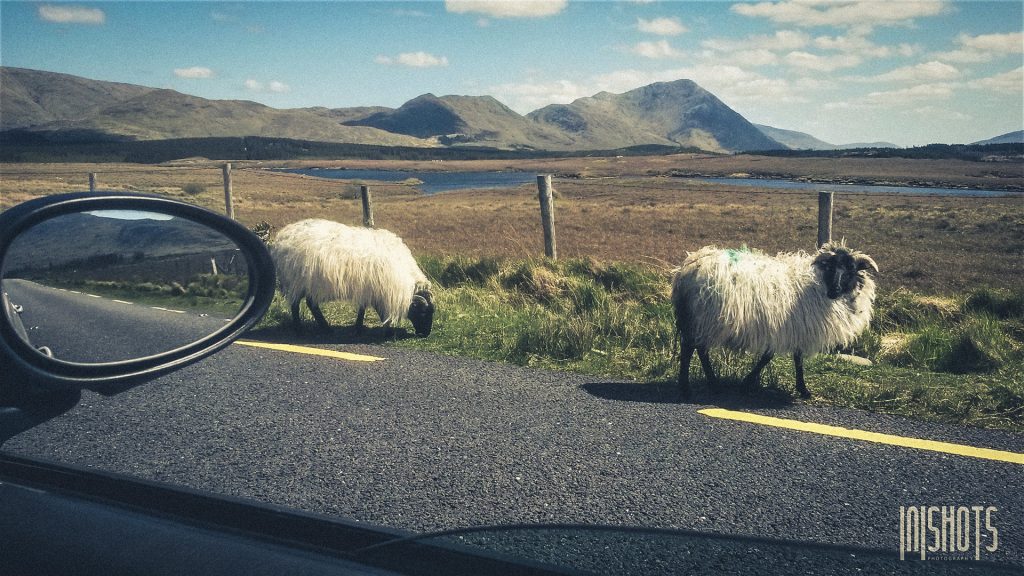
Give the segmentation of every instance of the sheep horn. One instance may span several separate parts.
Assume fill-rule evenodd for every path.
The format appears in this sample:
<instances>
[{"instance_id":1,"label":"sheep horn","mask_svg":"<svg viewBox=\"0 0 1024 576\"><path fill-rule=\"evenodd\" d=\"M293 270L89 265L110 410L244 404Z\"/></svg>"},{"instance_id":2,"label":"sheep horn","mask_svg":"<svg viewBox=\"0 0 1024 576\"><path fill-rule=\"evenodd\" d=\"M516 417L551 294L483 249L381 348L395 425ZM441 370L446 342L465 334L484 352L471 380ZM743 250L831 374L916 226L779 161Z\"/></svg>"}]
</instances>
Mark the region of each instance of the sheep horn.
<instances>
[{"instance_id":1,"label":"sheep horn","mask_svg":"<svg viewBox=\"0 0 1024 576\"><path fill-rule=\"evenodd\" d=\"M876 274L880 273L877 265L872 258L864 254L858 254L855 259L857 266L857 270L864 270L869 268L873 269Z\"/></svg>"}]
</instances>

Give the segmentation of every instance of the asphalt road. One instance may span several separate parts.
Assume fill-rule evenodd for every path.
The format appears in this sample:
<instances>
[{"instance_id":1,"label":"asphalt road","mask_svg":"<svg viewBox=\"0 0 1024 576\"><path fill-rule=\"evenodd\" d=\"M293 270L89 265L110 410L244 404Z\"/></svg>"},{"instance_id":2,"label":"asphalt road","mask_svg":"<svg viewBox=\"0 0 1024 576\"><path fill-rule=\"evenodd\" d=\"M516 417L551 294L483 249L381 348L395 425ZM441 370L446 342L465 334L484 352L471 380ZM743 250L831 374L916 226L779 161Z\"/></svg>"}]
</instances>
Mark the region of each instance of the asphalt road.
<instances>
[{"instance_id":1,"label":"asphalt road","mask_svg":"<svg viewBox=\"0 0 1024 576\"><path fill-rule=\"evenodd\" d=\"M225 318L218 314L200 316L199 312L153 306L103 297L97 295L51 287L21 279L4 279L3 288L9 295L11 302L21 307L21 320L33 345L49 347L57 359L78 362L110 362L143 357L169 351L202 338L225 326Z\"/></svg>"},{"instance_id":2,"label":"asphalt road","mask_svg":"<svg viewBox=\"0 0 1024 576\"><path fill-rule=\"evenodd\" d=\"M983 559L1024 564L1024 465L834 437L714 418L697 412L711 402L730 409L865 430L1024 453L1024 437L1015 434L922 423L856 411L806 405L772 404L742 396L698 397L698 403L680 403L671 384L621 382L436 355L386 346L335 343L310 345L386 358L368 363L235 345L202 362L112 398L85 393L81 404L66 415L10 440L3 450L88 466L382 525L424 532L472 526L526 523L585 523L687 529L889 549L898 554L900 506L994 506L999 540L996 552L982 551Z\"/></svg>"}]
</instances>

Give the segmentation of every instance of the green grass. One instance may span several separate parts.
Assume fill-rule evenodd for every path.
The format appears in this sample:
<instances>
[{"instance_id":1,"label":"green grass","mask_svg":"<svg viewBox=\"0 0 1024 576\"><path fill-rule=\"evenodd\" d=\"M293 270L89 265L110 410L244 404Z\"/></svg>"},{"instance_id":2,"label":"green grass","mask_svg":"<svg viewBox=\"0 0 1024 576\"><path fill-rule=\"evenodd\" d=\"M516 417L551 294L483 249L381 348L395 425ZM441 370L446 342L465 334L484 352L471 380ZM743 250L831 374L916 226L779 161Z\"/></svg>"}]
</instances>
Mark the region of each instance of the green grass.
<instances>
[{"instance_id":1,"label":"green grass","mask_svg":"<svg viewBox=\"0 0 1024 576\"><path fill-rule=\"evenodd\" d=\"M42 284L88 292L108 298L126 300L141 304L160 306L232 317L239 312L248 289L248 279L240 276L224 274L218 275L200 274L193 277L185 285L180 283L84 280L62 281L39 280Z\"/></svg>"},{"instance_id":2,"label":"green grass","mask_svg":"<svg viewBox=\"0 0 1024 576\"><path fill-rule=\"evenodd\" d=\"M397 339L393 345L530 366L572 371L603 377L652 382L674 382L678 368L678 351L669 296L670 270L651 266L607 264L588 259L566 261L474 259L459 257L421 257L420 265L433 282L437 309L433 331L429 339ZM927 420L1024 431L1024 291L982 289L954 297L923 295L900 289L879 294L872 326L847 352L872 359L872 366L856 366L828 354L812 357L806 364L806 377L815 403L857 408ZM764 373L761 393L795 400L792 359L779 357ZM755 360L754 356L718 350L711 355L725 386L737 387ZM332 303L323 308L332 325L351 325L356 314L348 305ZM263 325L288 323L287 307L279 296ZM698 362L692 362L692 381L699 386L705 381Z\"/></svg>"}]
</instances>

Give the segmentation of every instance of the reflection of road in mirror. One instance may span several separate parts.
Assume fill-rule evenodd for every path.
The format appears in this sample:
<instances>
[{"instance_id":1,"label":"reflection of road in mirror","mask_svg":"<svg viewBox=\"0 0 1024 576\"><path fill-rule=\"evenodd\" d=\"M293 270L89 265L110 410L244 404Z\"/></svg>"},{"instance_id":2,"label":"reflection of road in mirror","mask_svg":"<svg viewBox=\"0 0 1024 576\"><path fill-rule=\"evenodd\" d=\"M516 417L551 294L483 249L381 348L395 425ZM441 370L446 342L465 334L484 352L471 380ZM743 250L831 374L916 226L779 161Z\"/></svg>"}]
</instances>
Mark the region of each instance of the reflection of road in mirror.
<instances>
[{"instance_id":1,"label":"reflection of road in mirror","mask_svg":"<svg viewBox=\"0 0 1024 576\"><path fill-rule=\"evenodd\" d=\"M4 279L1 289L8 293L12 303L21 307L20 315L32 347L48 346L55 358L66 361L91 363L127 360L166 352L198 340L222 328L230 315L201 315L197 312L136 303L53 287L22 279Z\"/></svg>"},{"instance_id":2,"label":"reflection of road in mirror","mask_svg":"<svg viewBox=\"0 0 1024 576\"><path fill-rule=\"evenodd\" d=\"M164 214L130 210L104 210L60 215L36 224L16 237L4 258L3 282L12 302L24 308L20 316L33 346L48 346L57 359L78 362L109 362L149 356L173 350L213 333L239 312L248 289L248 265L236 244L222 234L200 223Z\"/></svg>"}]
</instances>

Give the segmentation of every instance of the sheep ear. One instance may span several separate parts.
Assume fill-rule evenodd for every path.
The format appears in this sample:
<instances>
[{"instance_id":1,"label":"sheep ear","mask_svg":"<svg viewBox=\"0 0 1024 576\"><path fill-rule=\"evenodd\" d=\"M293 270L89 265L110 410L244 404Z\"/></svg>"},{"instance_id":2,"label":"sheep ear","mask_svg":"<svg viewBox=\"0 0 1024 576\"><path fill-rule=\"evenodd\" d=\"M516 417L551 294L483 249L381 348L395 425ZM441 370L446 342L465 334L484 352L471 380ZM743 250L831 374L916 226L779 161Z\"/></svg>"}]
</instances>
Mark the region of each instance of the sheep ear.
<instances>
[{"instance_id":1,"label":"sheep ear","mask_svg":"<svg viewBox=\"0 0 1024 576\"><path fill-rule=\"evenodd\" d=\"M872 269L876 274L880 274L877 264L868 256L864 254L859 254L855 257L855 261L857 266L857 271L861 270Z\"/></svg>"},{"instance_id":2,"label":"sheep ear","mask_svg":"<svg viewBox=\"0 0 1024 576\"><path fill-rule=\"evenodd\" d=\"M828 261L835 257L835 253L832 251L827 249L827 246L822 248L822 249L815 258L812 265L825 266Z\"/></svg>"}]
</instances>

